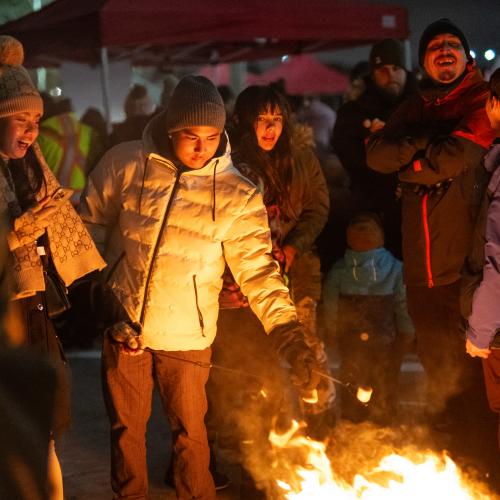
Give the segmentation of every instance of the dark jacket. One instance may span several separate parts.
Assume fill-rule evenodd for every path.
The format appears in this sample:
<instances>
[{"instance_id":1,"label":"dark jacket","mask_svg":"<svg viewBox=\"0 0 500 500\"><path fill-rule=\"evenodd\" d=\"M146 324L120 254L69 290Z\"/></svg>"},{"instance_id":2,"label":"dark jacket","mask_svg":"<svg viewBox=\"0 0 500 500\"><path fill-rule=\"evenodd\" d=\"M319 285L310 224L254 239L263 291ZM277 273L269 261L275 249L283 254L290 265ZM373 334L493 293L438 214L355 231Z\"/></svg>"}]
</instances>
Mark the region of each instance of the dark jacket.
<instances>
[{"instance_id":1,"label":"dark jacket","mask_svg":"<svg viewBox=\"0 0 500 500\"><path fill-rule=\"evenodd\" d=\"M144 129L151 119L151 116L147 115L136 115L128 117L125 121L113 125L113 128L109 140L109 147L125 142L135 140L141 140Z\"/></svg>"},{"instance_id":2,"label":"dark jacket","mask_svg":"<svg viewBox=\"0 0 500 500\"><path fill-rule=\"evenodd\" d=\"M387 199L393 199L397 182L396 174L391 176L383 175L368 168L366 162L365 141L370 132L362 123L366 120L372 120L377 118L385 122L403 100L418 90L415 78L412 73L407 73L407 79L405 87L401 96L397 97L383 91L377 87L370 76L365 78L366 90L357 100L348 102L341 106L338 112L332 138L332 145L342 164L349 174L352 182L352 188L360 194L367 209L377 210L379 203L385 204Z\"/></svg>"},{"instance_id":3,"label":"dark jacket","mask_svg":"<svg viewBox=\"0 0 500 500\"><path fill-rule=\"evenodd\" d=\"M484 264L482 275L483 279L473 296L472 305L472 312L469 318L469 327L466 335L477 348L488 348L496 332L500 327L500 142L491 149L485 160L485 167L492 175L487 192L487 212L484 221L485 231L480 235L479 242L484 250L482 254L482 260ZM486 245L482 243L486 238Z\"/></svg>"},{"instance_id":4,"label":"dark jacket","mask_svg":"<svg viewBox=\"0 0 500 500\"><path fill-rule=\"evenodd\" d=\"M367 144L367 163L374 170L385 173L398 172L399 179L403 184L403 254L405 283L414 286L432 286L449 284L458 280L470 247L474 225L486 183L487 177L481 161L486 149L493 140L493 134L484 109L487 96L486 85L478 71L470 64L464 75L447 87L426 84L419 94L407 99L390 118L383 130L370 137Z\"/></svg>"},{"instance_id":5,"label":"dark jacket","mask_svg":"<svg viewBox=\"0 0 500 500\"><path fill-rule=\"evenodd\" d=\"M290 275L293 283L293 294L295 302L306 296L319 300L321 293L321 278L319 258L314 251L314 243L327 221L329 210L329 197L327 185L317 157L309 146L296 133L294 137L296 146L293 151L292 176L289 189L290 193L290 204L294 211L289 220L283 220L280 216L280 209L274 205L266 206L273 245L273 255L280 264L284 264L281 248L285 245L290 245L298 251L290 271ZM229 270L226 268L223 288L219 298L220 308L246 307L248 303L236 284ZM233 160L239 170L262 189L266 188L257 177L254 170L234 153Z\"/></svg>"}]
</instances>

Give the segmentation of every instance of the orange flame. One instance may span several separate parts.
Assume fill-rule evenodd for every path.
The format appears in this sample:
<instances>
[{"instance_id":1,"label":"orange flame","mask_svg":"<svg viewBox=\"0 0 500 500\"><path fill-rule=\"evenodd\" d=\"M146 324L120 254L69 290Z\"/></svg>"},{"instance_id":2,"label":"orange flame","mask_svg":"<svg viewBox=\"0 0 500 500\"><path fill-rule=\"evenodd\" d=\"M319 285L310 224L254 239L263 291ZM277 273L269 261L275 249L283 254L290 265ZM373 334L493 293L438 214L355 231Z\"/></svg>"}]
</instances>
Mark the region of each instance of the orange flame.
<instances>
[{"instance_id":1,"label":"orange flame","mask_svg":"<svg viewBox=\"0 0 500 500\"><path fill-rule=\"evenodd\" d=\"M296 431L302 426L294 421L291 429L282 435L271 432L269 439L274 448L282 455L288 453L296 461L298 455L305 457L302 464L291 463L289 467L281 467L280 471L286 471L288 477L277 479L276 483L282 493L282 498L297 500L324 499L346 500L351 499L376 500L416 500L440 498L449 498L455 500L488 500L491 496L473 489L472 485L468 485L453 461L446 454L441 456L428 452L417 454L412 458L394 454L385 456L374 469L365 475L357 474L350 484L335 475L325 451L326 445L304 436L296 436Z\"/></svg>"}]
</instances>

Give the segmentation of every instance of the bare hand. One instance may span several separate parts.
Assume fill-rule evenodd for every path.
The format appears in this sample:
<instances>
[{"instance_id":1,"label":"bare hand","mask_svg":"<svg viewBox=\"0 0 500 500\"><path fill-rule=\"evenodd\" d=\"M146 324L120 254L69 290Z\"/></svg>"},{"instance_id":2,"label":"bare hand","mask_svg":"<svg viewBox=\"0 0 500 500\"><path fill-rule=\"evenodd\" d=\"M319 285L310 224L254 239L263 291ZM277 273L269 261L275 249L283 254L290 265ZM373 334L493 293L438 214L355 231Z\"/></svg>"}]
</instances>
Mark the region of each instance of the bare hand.
<instances>
[{"instance_id":1,"label":"bare hand","mask_svg":"<svg viewBox=\"0 0 500 500\"><path fill-rule=\"evenodd\" d=\"M363 122L363 126L368 129L372 133L376 132L381 129L385 126L385 122L377 118L372 119L374 120L366 119Z\"/></svg>"},{"instance_id":2,"label":"bare hand","mask_svg":"<svg viewBox=\"0 0 500 500\"><path fill-rule=\"evenodd\" d=\"M295 248L290 245L285 245L282 249L283 252L285 256L285 273L288 272L292 265L297 252Z\"/></svg>"},{"instance_id":3,"label":"bare hand","mask_svg":"<svg viewBox=\"0 0 500 500\"><path fill-rule=\"evenodd\" d=\"M55 214L59 207L59 205L50 197L45 197L36 205L31 209L37 223L45 227L47 226L51 217Z\"/></svg>"},{"instance_id":4,"label":"bare hand","mask_svg":"<svg viewBox=\"0 0 500 500\"><path fill-rule=\"evenodd\" d=\"M472 357L479 357L485 359L487 359L491 351L489 348L479 348L474 345L468 338L466 341L466 352Z\"/></svg>"}]
</instances>

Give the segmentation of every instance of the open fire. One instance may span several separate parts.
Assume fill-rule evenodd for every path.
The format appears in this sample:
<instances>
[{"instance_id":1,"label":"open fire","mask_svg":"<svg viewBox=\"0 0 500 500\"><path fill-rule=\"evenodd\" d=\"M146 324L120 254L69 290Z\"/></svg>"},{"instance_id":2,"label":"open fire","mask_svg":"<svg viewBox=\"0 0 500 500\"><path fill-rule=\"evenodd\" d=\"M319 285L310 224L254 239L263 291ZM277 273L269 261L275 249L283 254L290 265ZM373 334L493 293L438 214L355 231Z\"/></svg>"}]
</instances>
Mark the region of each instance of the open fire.
<instances>
[{"instance_id":1,"label":"open fire","mask_svg":"<svg viewBox=\"0 0 500 500\"><path fill-rule=\"evenodd\" d=\"M439 498L485 500L493 497L487 493L485 486L474 484L463 475L452 460L444 454L439 455L429 452L414 453L410 456L390 454L382 458L376 467L362 474L356 474L350 484L335 474L335 463L331 463L327 456L325 444L301 435L297 432L301 426L294 421L291 429L284 434L270 433L270 440L276 459L275 468L278 479L276 479L277 497L285 499L330 499L343 500L352 499L375 500L381 499L416 500Z\"/></svg>"}]
</instances>

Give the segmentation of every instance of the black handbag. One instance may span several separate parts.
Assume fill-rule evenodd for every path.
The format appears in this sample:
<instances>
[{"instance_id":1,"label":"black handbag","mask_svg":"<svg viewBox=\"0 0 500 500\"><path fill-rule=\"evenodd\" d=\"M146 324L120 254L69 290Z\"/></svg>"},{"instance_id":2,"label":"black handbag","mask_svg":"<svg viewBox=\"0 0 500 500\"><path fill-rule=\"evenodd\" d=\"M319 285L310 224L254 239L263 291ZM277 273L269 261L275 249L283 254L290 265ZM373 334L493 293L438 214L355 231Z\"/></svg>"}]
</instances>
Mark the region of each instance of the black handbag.
<instances>
[{"instance_id":1,"label":"black handbag","mask_svg":"<svg viewBox=\"0 0 500 500\"><path fill-rule=\"evenodd\" d=\"M46 258L42 258L44 270L45 288L45 294L47 314L50 319L53 319L59 316L64 312L68 310L71 306L68 296L68 291L64 283L54 268L48 263Z\"/></svg>"}]
</instances>

